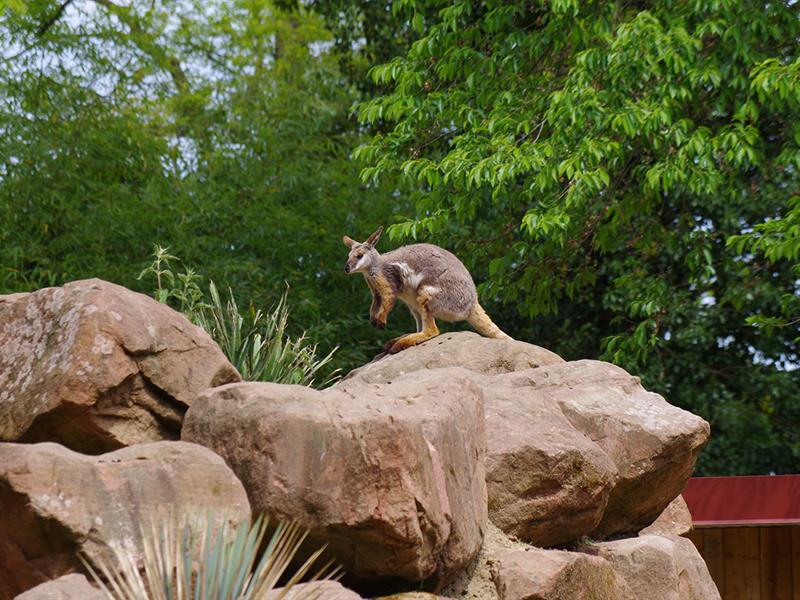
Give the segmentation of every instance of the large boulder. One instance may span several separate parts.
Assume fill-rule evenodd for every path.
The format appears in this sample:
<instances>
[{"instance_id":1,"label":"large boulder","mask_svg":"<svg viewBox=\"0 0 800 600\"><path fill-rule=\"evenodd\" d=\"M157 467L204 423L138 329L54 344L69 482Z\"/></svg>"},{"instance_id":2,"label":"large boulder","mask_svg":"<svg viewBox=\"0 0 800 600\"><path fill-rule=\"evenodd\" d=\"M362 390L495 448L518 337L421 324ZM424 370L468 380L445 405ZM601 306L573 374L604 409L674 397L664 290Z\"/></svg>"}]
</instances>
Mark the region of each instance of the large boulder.
<instances>
[{"instance_id":1,"label":"large boulder","mask_svg":"<svg viewBox=\"0 0 800 600\"><path fill-rule=\"evenodd\" d=\"M502 377L480 378L485 397L487 441L486 471L490 520L508 534L544 547L568 543L594 530L601 521L618 474L616 464L600 447L582 432L574 428L553 399L545 397L533 386L519 385Z\"/></svg>"},{"instance_id":2,"label":"large boulder","mask_svg":"<svg viewBox=\"0 0 800 600\"><path fill-rule=\"evenodd\" d=\"M92 585L83 574L72 573L38 585L16 596L14 600L107 600L106 594L100 589Z\"/></svg>"},{"instance_id":3,"label":"large boulder","mask_svg":"<svg viewBox=\"0 0 800 600\"><path fill-rule=\"evenodd\" d=\"M220 457L202 446L179 442L159 442L138 445L98 456L81 455L54 443L28 444L0 443L0 557L0 598L10 597L39 583L83 568L77 554L81 553L91 561L110 558L109 544L141 553L141 528L159 519L191 514L210 515L214 522L238 523L250 518L250 507L242 485ZM195 526L201 527L206 521L199 521Z\"/></svg>"},{"instance_id":4,"label":"large boulder","mask_svg":"<svg viewBox=\"0 0 800 600\"><path fill-rule=\"evenodd\" d=\"M348 373L340 385L346 385L347 380L356 379L372 383L380 383L392 381L403 374L422 370L452 367L460 367L478 373L492 375L505 373L564 362L558 355L546 349L513 339L496 339L483 337L473 332L456 332L440 335L425 343L394 355L386 355Z\"/></svg>"},{"instance_id":5,"label":"large boulder","mask_svg":"<svg viewBox=\"0 0 800 600\"><path fill-rule=\"evenodd\" d=\"M689 539L677 536L643 535L642 536L595 544L588 549L610 563L617 575L623 579L635 599L645 598L669 600L720 600L720 595L702 558L693 544Z\"/></svg>"},{"instance_id":6,"label":"large boulder","mask_svg":"<svg viewBox=\"0 0 800 600\"><path fill-rule=\"evenodd\" d=\"M634 600L608 561L598 557L575 552L527 548L523 550L505 550L495 556L492 565L492 572L499 600ZM661 598L657 595L650 598Z\"/></svg>"},{"instance_id":7,"label":"large boulder","mask_svg":"<svg viewBox=\"0 0 800 600\"><path fill-rule=\"evenodd\" d=\"M453 333L437 338L354 371L340 387L356 382L383 383L402 379L404 374L419 371L433 373L453 359L466 362L472 381L483 390L486 405L487 455L486 463L490 518L504 531L542 547L572 542L587 534L599 538L635 531L651 523L682 490L710 433L706 421L667 403L661 396L645 391L638 378L611 364L588 360L566 362L540 348L522 342L482 338L470 333Z\"/></svg>"},{"instance_id":8,"label":"large boulder","mask_svg":"<svg viewBox=\"0 0 800 600\"><path fill-rule=\"evenodd\" d=\"M671 405L658 395L644 390L638 378L611 364L592 360L581 360L505 375L505 379L517 385L533 389L536 397L555 401L574 428L583 433L605 452L617 467L618 478L612 490L602 519L592 535L600 538L624 532L634 531L651 523L683 489L694 468L699 453L709 438L710 426L703 419Z\"/></svg>"},{"instance_id":9,"label":"large boulder","mask_svg":"<svg viewBox=\"0 0 800 600\"><path fill-rule=\"evenodd\" d=\"M210 337L200 328L190 323L184 316L149 297L98 279L72 282L60 288L46 288L32 293L0 296L0 441L55 441L79 451L96 454L136 443L178 439L183 414L197 393L205 388L240 380L239 375Z\"/></svg>"},{"instance_id":10,"label":"large boulder","mask_svg":"<svg viewBox=\"0 0 800 600\"><path fill-rule=\"evenodd\" d=\"M486 518L484 411L481 391L460 368L431 373L415 373L389 384L368 384L360 382L319 392L305 387L265 383L232 384L202 392L187 413L182 433L183 439L208 446L224 457L245 485L254 510L294 520L311 529L311 541L328 544L331 555L343 565L350 581L365 582L392 578L412 582L444 580L467 564L479 550Z\"/></svg>"}]
</instances>

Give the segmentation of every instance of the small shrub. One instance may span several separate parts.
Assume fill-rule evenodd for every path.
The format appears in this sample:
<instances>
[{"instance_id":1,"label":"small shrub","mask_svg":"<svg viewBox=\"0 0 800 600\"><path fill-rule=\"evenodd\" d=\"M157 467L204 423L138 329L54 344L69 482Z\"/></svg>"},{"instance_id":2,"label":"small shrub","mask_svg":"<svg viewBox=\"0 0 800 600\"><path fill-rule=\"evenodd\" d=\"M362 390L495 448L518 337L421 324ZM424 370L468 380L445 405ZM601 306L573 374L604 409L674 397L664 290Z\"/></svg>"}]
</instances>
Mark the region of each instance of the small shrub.
<instances>
[{"instance_id":1,"label":"small shrub","mask_svg":"<svg viewBox=\"0 0 800 600\"><path fill-rule=\"evenodd\" d=\"M238 306L230 289L228 299L223 301L213 281L209 285L210 303L199 309L196 314L196 323L205 329L217 343L245 380L312 385L319 372L330 362L336 350L321 358L317 358L317 346L308 344L305 333L293 340L286 333L289 315L286 290L275 307L268 314L252 308L243 315ZM335 372L322 383L323 387L330 384L337 377Z\"/></svg>"},{"instance_id":2,"label":"small shrub","mask_svg":"<svg viewBox=\"0 0 800 600\"><path fill-rule=\"evenodd\" d=\"M169 254L169 248L155 244L152 263L137 276L138 281L151 274L156 280L156 288L153 293L154 298L160 302L171 305L184 314L195 323L198 311L205 306L203 302L204 294L198 283L200 279L199 275L191 268L186 268L183 273L173 273L171 261L181 262L177 256Z\"/></svg>"},{"instance_id":3,"label":"small shrub","mask_svg":"<svg viewBox=\"0 0 800 600\"><path fill-rule=\"evenodd\" d=\"M245 380L307 385L311 385L333 358L336 348L324 357L317 358L317 345L309 342L305 333L294 339L287 334L289 311L287 302L288 290L283 294L274 308L267 313L252 307L242 313L229 287L227 299L223 300L213 280L209 284L207 299L199 284L200 276L189 267L182 273L174 273L171 261L181 262L179 258L168 253L168 248L155 245L152 263L140 273L138 279L153 275L156 280L155 298L161 302L170 304L208 332ZM323 387L338 379L338 369L321 382Z\"/></svg>"}]
</instances>

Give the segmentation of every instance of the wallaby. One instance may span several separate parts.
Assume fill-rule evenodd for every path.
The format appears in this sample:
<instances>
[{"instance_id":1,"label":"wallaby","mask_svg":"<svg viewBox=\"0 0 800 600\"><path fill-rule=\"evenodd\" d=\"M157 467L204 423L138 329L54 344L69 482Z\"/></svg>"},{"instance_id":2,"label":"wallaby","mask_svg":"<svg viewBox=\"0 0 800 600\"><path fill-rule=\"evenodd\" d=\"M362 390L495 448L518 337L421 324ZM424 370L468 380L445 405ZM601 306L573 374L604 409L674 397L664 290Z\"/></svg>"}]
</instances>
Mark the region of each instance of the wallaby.
<instances>
[{"instance_id":1,"label":"wallaby","mask_svg":"<svg viewBox=\"0 0 800 600\"><path fill-rule=\"evenodd\" d=\"M479 304L475 285L469 272L460 260L449 251L432 244L414 244L400 247L381 256L375 247L384 228L380 227L361 244L345 235L342 240L350 250L345 267L345 273L362 272L372 293L372 303L369 313L371 325L383 329L388 315L398 298L407 305L416 321L417 332L389 340L382 349L386 352L393 354L439 335L435 319L451 322L466 320L482 335L493 338L510 338L497 327Z\"/></svg>"}]
</instances>

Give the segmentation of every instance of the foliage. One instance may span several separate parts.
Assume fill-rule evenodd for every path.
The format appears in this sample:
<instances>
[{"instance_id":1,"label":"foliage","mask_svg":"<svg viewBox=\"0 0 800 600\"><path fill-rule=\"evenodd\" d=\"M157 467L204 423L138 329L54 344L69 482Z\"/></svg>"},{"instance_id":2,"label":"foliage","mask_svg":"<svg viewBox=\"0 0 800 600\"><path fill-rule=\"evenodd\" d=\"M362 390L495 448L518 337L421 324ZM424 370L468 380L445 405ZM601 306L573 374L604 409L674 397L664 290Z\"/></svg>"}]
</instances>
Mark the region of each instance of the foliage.
<instances>
[{"instance_id":1,"label":"foliage","mask_svg":"<svg viewBox=\"0 0 800 600\"><path fill-rule=\"evenodd\" d=\"M369 97L384 86L377 84L367 76L369 69L376 64L380 64L407 50L418 34L410 20L398 19L391 0L311 0L304 2L297 0L280 0L280 4L289 7L297 7L304 4L316 13L322 16L333 37L334 50L338 58L341 69L345 75ZM417 10L425 10L426 6L418 6Z\"/></svg>"},{"instance_id":2,"label":"foliage","mask_svg":"<svg viewBox=\"0 0 800 600\"><path fill-rule=\"evenodd\" d=\"M320 18L301 7L291 12L259 0L116 3L112 0L75 0L63 5L54 0L30 0L23 10L0 13L0 287L2 293L25 291L87 277L100 277L145 292L131 265L139 265L150 240L160 240L210 279L230 284L236 297L259 307L277 303L288 280L294 297L290 334L306 332L326 353L339 344L347 346L335 356L339 366L361 363L381 346L366 317L370 294L362 282L344 276L342 234L368 231L405 206L405 198L392 195L394 184L379 187L358 184L359 165L348 156L362 137L349 114L359 93L340 72L337 59L327 49L332 41ZM360 296L359 310L341 311Z\"/></svg>"},{"instance_id":3,"label":"foliage","mask_svg":"<svg viewBox=\"0 0 800 600\"><path fill-rule=\"evenodd\" d=\"M232 531L226 521L220 526L210 514L205 520L190 516L163 518L139 526L143 546L141 556L135 548L113 542L109 545L114 559L96 558L99 573L82 557L94 580L109 597L115 600L243 600L264 598L267 592L275 588L307 535L295 524L279 523L264 551L260 551L270 521L259 517L254 523L244 522ZM281 592L275 595L276 600L281 598L308 573L324 549L314 552L291 576ZM309 586L301 592L293 591L292 598L312 600L321 596L314 586ZM333 574L329 563L317 571L310 579L317 580L326 574Z\"/></svg>"},{"instance_id":4,"label":"foliage","mask_svg":"<svg viewBox=\"0 0 800 600\"><path fill-rule=\"evenodd\" d=\"M645 384L712 421L712 442L700 461L700 473L792 472L800 458L800 415L797 407L797 196L800 168L800 22L795 4L716 1L625 3L530 2L396 0L394 10L421 33L406 52L371 70L373 79L389 91L360 105L359 118L379 131L355 155L369 164L361 174L368 183L399 175L416 187L416 213L388 230L394 238L435 238L467 259L481 285L482 297L506 307L494 311L512 335L551 347L567 357L605 357L643 376Z\"/></svg>"},{"instance_id":5,"label":"foliage","mask_svg":"<svg viewBox=\"0 0 800 600\"><path fill-rule=\"evenodd\" d=\"M182 273L176 273L172 271L171 261L180 262L179 258L169 253L169 249L156 244L152 254L153 260L138 276L136 280L140 280L151 274L156 280L156 287L153 291L153 296L160 302L173 305L176 309L185 314L193 322L199 325L198 318L202 309L209 307L204 302L203 298L204 294L198 283L199 276L192 268L186 267Z\"/></svg>"},{"instance_id":6,"label":"foliage","mask_svg":"<svg viewBox=\"0 0 800 600\"><path fill-rule=\"evenodd\" d=\"M293 307L289 333L296 339L305 331L324 353L342 346L326 369L356 366L378 350L380 341L414 326L403 310L393 313L388 332L373 332L366 317L370 294L360 278L343 276L341 235L361 236L392 220L394 242L421 237L454 250L471 269L492 317L514 336L550 347L567 358L606 357L641 375L645 385L712 421L713 437L699 464L701 474L784 472L794 470L800 455L798 385L798 179L800 55L796 4L725 0L641 3L399 0L156 2L117 4L112 0L7 2L0 25L0 292L23 291L94 275L142 290L131 268L142 257L144 240L161 240L212 280L228 283L244 306L275 306L290 281ZM170 283L172 304L191 303L195 273ZM351 117L353 103L376 95L359 107L360 124ZM251 328L253 311L243 313L243 332Z\"/></svg>"},{"instance_id":7,"label":"foliage","mask_svg":"<svg viewBox=\"0 0 800 600\"><path fill-rule=\"evenodd\" d=\"M319 375L327 370L337 348L321 358L317 358L317 345L309 343L304 333L293 340L288 334L289 311L287 303L288 288L270 313L265 313L252 307L243 315L236 302L233 291L229 288L229 299L223 301L214 282L209 282L209 295L207 299L198 283L200 276L192 269L187 267L183 273L173 273L171 261L180 261L179 257L169 254L168 249L156 244L152 263L140 273L138 280L150 274L156 278L155 298L161 302L172 304L192 321L207 331L246 381L263 381L311 386ZM335 370L329 373L321 385L328 386L339 376Z\"/></svg>"},{"instance_id":8,"label":"foliage","mask_svg":"<svg viewBox=\"0 0 800 600\"><path fill-rule=\"evenodd\" d=\"M287 290L272 311L266 314L251 307L246 316L242 315L230 289L227 301L223 302L213 282L209 285L210 305L201 309L197 315L197 323L209 332L246 381L263 381L313 386L316 377L331 362L337 347L321 358L317 359L317 345L309 344L304 333L296 339L290 339L286 333L288 321ZM325 387L333 382L338 376L334 370L321 385Z\"/></svg>"}]
</instances>

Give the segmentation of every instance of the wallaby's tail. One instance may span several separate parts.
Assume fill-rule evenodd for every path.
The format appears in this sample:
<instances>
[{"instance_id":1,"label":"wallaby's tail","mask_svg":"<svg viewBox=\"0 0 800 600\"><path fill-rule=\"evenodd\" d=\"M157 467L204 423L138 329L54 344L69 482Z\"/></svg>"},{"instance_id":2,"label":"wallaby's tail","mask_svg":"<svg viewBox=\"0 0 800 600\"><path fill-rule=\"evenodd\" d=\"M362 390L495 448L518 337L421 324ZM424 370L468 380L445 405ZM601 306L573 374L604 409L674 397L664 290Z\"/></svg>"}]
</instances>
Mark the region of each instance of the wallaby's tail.
<instances>
[{"instance_id":1,"label":"wallaby's tail","mask_svg":"<svg viewBox=\"0 0 800 600\"><path fill-rule=\"evenodd\" d=\"M502 339L512 339L508 335L501 330L491 319L480 304L476 303L467 320L469 324L477 330L481 334L486 337Z\"/></svg>"}]
</instances>

